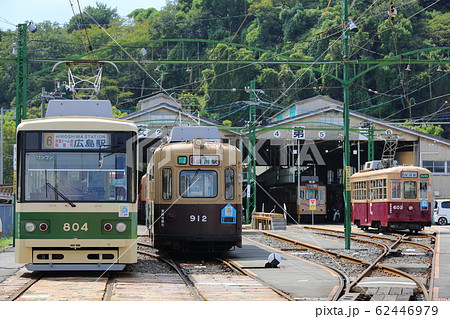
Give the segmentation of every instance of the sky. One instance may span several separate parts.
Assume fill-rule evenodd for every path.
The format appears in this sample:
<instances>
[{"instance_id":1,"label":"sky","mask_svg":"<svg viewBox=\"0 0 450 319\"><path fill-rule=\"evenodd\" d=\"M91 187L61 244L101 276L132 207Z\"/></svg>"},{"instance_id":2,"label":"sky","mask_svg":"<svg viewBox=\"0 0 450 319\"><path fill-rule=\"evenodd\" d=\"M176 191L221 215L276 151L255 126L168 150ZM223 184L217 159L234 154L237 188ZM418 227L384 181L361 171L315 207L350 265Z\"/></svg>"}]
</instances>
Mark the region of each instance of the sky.
<instances>
[{"instance_id":1,"label":"sky","mask_svg":"<svg viewBox=\"0 0 450 319\"><path fill-rule=\"evenodd\" d=\"M67 23L73 15L71 4L72 3L76 14L79 13L77 0L0 0L0 30L16 30L17 25L26 21L32 21L36 23L42 22L46 20L53 22L57 22L61 24ZM88 6L96 7L96 2L104 3L111 8L116 8L119 15L124 17L135 9L142 8L146 9L152 7L159 10L166 4L166 0L78 0L82 9Z\"/></svg>"}]
</instances>

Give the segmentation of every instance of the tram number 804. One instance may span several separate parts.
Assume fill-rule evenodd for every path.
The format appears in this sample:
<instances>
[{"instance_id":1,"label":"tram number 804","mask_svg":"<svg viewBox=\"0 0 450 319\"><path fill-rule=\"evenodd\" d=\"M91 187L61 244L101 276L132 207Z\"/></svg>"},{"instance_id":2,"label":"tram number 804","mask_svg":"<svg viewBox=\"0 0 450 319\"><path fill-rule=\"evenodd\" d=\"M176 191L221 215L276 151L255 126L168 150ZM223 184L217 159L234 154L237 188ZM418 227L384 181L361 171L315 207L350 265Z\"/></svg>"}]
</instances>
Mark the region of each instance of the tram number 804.
<instances>
[{"instance_id":1,"label":"tram number 804","mask_svg":"<svg viewBox=\"0 0 450 319\"><path fill-rule=\"evenodd\" d=\"M88 225L89 224L85 223L80 227L80 224L76 223L71 224L69 223L64 223L63 228L63 230L67 232L71 230L76 232L79 231L88 231Z\"/></svg>"},{"instance_id":2,"label":"tram number 804","mask_svg":"<svg viewBox=\"0 0 450 319\"><path fill-rule=\"evenodd\" d=\"M205 215L191 215L189 216L190 222L199 222L206 223L207 221L207 216Z\"/></svg>"}]
</instances>

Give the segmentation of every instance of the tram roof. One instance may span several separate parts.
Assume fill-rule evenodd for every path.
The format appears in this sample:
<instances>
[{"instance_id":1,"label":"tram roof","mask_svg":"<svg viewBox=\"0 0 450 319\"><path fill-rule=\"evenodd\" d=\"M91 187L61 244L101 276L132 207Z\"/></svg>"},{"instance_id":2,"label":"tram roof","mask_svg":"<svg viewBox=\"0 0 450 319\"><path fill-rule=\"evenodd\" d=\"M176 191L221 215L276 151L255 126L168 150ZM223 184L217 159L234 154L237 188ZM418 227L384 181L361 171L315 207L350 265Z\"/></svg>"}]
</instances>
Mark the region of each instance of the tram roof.
<instances>
[{"instance_id":1,"label":"tram roof","mask_svg":"<svg viewBox=\"0 0 450 319\"><path fill-rule=\"evenodd\" d=\"M397 166L388 168L372 170L363 170L352 175L351 177L354 178L366 178L374 176L378 176L386 174L398 174L403 171L416 171L419 173L426 173L431 175L430 171L428 169L421 167L409 165L400 165L402 166Z\"/></svg>"},{"instance_id":2,"label":"tram roof","mask_svg":"<svg viewBox=\"0 0 450 319\"><path fill-rule=\"evenodd\" d=\"M55 130L80 131L84 130L95 131L111 131L115 130L120 131L137 131L136 125L131 121L109 118L81 116L59 116L57 117L50 117L25 120L20 123L17 130Z\"/></svg>"}]
</instances>

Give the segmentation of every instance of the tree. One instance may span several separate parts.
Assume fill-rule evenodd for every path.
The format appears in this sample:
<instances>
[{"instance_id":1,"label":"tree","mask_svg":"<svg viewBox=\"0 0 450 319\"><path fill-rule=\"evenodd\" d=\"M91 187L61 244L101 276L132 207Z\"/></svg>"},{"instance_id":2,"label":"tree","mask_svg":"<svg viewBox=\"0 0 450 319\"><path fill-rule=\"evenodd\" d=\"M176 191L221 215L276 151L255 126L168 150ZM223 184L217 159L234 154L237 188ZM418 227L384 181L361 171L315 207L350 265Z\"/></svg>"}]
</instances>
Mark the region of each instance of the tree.
<instances>
[{"instance_id":1,"label":"tree","mask_svg":"<svg viewBox=\"0 0 450 319\"><path fill-rule=\"evenodd\" d=\"M108 27L110 22L115 19L120 18L117 12L117 8L109 8L106 4L102 3L96 2L96 7L89 6L85 7L82 13L77 14L70 19L67 29L68 32L71 33L75 30L80 30L84 29L89 28L93 25L99 24L104 27Z\"/></svg>"},{"instance_id":2,"label":"tree","mask_svg":"<svg viewBox=\"0 0 450 319\"><path fill-rule=\"evenodd\" d=\"M428 134L433 135L438 137L442 137L444 130L441 125L427 124L417 125L413 124L409 121L405 121L405 122L402 126L418 131Z\"/></svg>"}]
</instances>

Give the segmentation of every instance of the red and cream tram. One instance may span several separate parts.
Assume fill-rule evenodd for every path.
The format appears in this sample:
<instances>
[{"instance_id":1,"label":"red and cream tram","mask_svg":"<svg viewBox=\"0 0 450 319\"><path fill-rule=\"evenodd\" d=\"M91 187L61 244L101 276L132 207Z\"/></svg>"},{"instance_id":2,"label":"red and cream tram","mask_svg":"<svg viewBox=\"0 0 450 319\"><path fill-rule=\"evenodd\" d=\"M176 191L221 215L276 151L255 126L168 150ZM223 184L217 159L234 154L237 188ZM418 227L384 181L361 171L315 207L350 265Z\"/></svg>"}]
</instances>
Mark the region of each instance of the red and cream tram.
<instances>
[{"instance_id":1,"label":"red and cream tram","mask_svg":"<svg viewBox=\"0 0 450 319\"><path fill-rule=\"evenodd\" d=\"M354 224L363 229L370 227L387 230L402 230L406 229L417 232L425 227L431 225L431 186L430 179L431 175L430 171L424 168L415 166L396 166L396 167L374 170L366 170L356 173L351 176L351 200L352 204L351 219Z\"/></svg>"}]
</instances>

